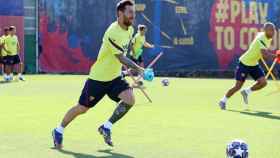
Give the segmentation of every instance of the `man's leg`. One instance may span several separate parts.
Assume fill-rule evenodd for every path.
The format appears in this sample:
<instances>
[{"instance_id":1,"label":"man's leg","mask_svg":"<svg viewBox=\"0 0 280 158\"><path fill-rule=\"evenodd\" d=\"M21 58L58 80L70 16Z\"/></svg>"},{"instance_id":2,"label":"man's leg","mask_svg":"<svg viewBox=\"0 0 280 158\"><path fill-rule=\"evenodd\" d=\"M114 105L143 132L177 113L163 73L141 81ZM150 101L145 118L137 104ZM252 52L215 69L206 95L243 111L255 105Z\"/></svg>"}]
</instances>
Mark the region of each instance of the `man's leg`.
<instances>
[{"instance_id":1,"label":"man's leg","mask_svg":"<svg viewBox=\"0 0 280 158\"><path fill-rule=\"evenodd\" d=\"M59 149L62 147L63 136L64 128L66 128L74 119L80 115L85 113L91 108L95 106L104 96L105 95L104 86L99 83L98 81L94 81L89 79L90 80L87 80L83 89L80 97L79 102L76 106L72 107L65 115L61 123L58 127L53 130L53 138L55 147Z\"/></svg>"},{"instance_id":2,"label":"man's leg","mask_svg":"<svg viewBox=\"0 0 280 158\"><path fill-rule=\"evenodd\" d=\"M140 80L139 80L131 86L134 88L145 88L144 85L144 83L142 79L141 74L140 74L137 72L133 73L138 77L136 78L140 78ZM144 68L144 64L142 54L138 59L134 61L134 62L140 66L140 67Z\"/></svg>"},{"instance_id":3,"label":"man's leg","mask_svg":"<svg viewBox=\"0 0 280 158\"><path fill-rule=\"evenodd\" d=\"M19 55L15 55L17 56L14 56L14 61L17 65L17 67L18 79L22 81L26 81L25 80L23 76L24 68L24 64L21 60Z\"/></svg>"},{"instance_id":4,"label":"man's leg","mask_svg":"<svg viewBox=\"0 0 280 158\"><path fill-rule=\"evenodd\" d=\"M235 85L230 89L228 90L225 96L226 98L230 98L232 96L238 91L241 89L244 84L244 81L236 81Z\"/></svg>"},{"instance_id":5,"label":"man's leg","mask_svg":"<svg viewBox=\"0 0 280 158\"><path fill-rule=\"evenodd\" d=\"M18 75L18 79L24 81L25 81L24 76L23 78L24 65L21 61L18 65L17 69Z\"/></svg>"},{"instance_id":6,"label":"man's leg","mask_svg":"<svg viewBox=\"0 0 280 158\"><path fill-rule=\"evenodd\" d=\"M0 56L0 64L2 72L3 77L4 75L4 63L3 65L2 60Z\"/></svg>"},{"instance_id":7,"label":"man's leg","mask_svg":"<svg viewBox=\"0 0 280 158\"><path fill-rule=\"evenodd\" d=\"M246 88L245 89L241 91L241 94L243 98L245 104L248 104L248 98L249 94L250 94L255 91L257 91L264 88L265 86L266 88L267 82L265 77L261 77L261 79L260 77L252 87Z\"/></svg>"},{"instance_id":8,"label":"man's leg","mask_svg":"<svg viewBox=\"0 0 280 158\"><path fill-rule=\"evenodd\" d=\"M144 67L144 63L145 62L141 61L140 65L143 69Z\"/></svg>"},{"instance_id":9,"label":"man's leg","mask_svg":"<svg viewBox=\"0 0 280 158\"><path fill-rule=\"evenodd\" d=\"M14 65L10 65L10 75L9 76L10 80L13 80L14 76L13 76L15 72L15 66L17 65L12 64Z\"/></svg>"},{"instance_id":10,"label":"man's leg","mask_svg":"<svg viewBox=\"0 0 280 158\"><path fill-rule=\"evenodd\" d=\"M7 66L4 62L3 65L3 75L5 82L8 78L7 72L8 70L7 71Z\"/></svg>"},{"instance_id":11,"label":"man's leg","mask_svg":"<svg viewBox=\"0 0 280 158\"><path fill-rule=\"evenodd\" d=\"M265 77L261 77L261 78L257 80L257 81L250 89L253 91L257 91L264 88L265 86L266 88L267 82L267 81Z\"/></svg>"},{"instance_id":12,"label":"man's leg","mask_svg":"<svg viewBox=\"0 0 280 158\"><path fill-rule=\"evenodd\" d=\"M4 77L5 81L9 81L13 78L11 78L12 69L11 71L12 67L11 69L12 65L13 61L12 61L10 56L6 56L3 58L4 66L5 64L4 69L6 70L4 70L6 73L6 77Z\"/></svg>"},{"instance_id":13,"label":"man's leg","mask_svg":"<svg viewBox=\"0 0 280 158\"><path fill-rule=\"evenodd\" d=\"M140 81L139 80L137 84L142 88L144 88L144 83L142 79L142 77ZM139 64L143 69L144 67L144 63L142 59L142 56L140 62L139 60ZM139 74L139 76L140 76L140 75Z\"/></svg>"},{"instance_id":14,"label":"man's leg","mask_svg":"<svg viewBox=\"0 0 280 158\"><path fill-rule=\"evenodd\" d=\"M87 107L83 105L82 105L79 104L75 106L70 109L65 115L61 123L61 127L66 128L64 127L68 127L66 126L71 122L78 116L85 113L89 110L89 107Z\"/></svg>"},{"instance_id":15,"label":"man's leg","mask_svg":"<svg viewBox=\"0 0 280 158\"><path fill-rule=\"evenodd\" d=\"M219 105L222 110L225 110L226 108L226 104L228 99L232 96L238 91L241 89L244 84L248 74L248 72L247 68L242 64L240 62L236 69L235 77L236 81L235 85L230 89L227 92L224 97L220 100Z\"/></svg>"},{"instance_id":16,"label":"man's leg","mask_svg":"<svg viewBox=\"0 0 280 158\"><path fill-rule=\"evenodd\" d=\"M226 106L227 100L232 96L238 91L241 89L244 83L244 81L236 81L235 85L230 89L229 89L224 97L220 100L219 104L222 110L225 110Z\"/></svg>"},{"instance_id":17,"label":"man's leg","mask_svg":"<svg viewBox=\"0 0 280 158\"><path fill-rule=\"evenodd\" d=\"M72 122L76 117L87 112L89 108L79 104L70 109L65 115L61 123L58 127L54 129L52 134L53 136L54 144L55 148L59 149L62 148L63 135L64 129L65 128L66 128L68 124Z\"/></svg>"},{"instance_id":18,"label":"man's leg","mask_svg":"<svg viewBox=\"0 0 280 158\"><path fill-rule=\"evenodd\" d=\"M13 72L12 74L13 70L12 72L13 66L12 65L8 65L6 66L7 80L9 81L13 79Z\"/></svg>"},{"instance_id":19,"label":"man's leg","mask_svg":"<svg viewBox=\"0 0 280 158\"><path fill-rule=\"evenodd\" d=\"M14 70L16 63L15 65L15 60L14 56L9 56L8 59L9 66L8 70L9 72L8 77L10 81L13 80L13 76Z\"/></svg>"},{"instance_id":20,"label":"man's leg","mask_svg":"<svg viewBox=\"0 0 280 158\"><path fill-rule=\"evenodd\" d=\"M1 63L0 64L2 72L2 74L5 80L5 75L6 77L5 72L4 63L3 65L2 61L0 61ZM1 58L0 60L2 60Z\"/></svg>"},{"instance_id":21,"label":"man's leg","mask_svg":"<svg viewBox=\"0 0 280 158\"><path fill-rule=\"evenodd\" d=\"M249 94L250 94L255 91L257 91L263 88L267 85L267 80L266 82L265 74L261 67L258 65L259 66L255 66L255 67L250 69L250 74L252 77L256 82L254 85L241 91L241 94L243 98L245 104L248 104L248 98Z\"/></svg>"},{"instance_id":22,"label":"man's leg","mask_svg":"<svg viewBox=\"0 0 280 158\"><path fill-rule=\"evenodd\" d=\"M125 80L120 80L114 83L115 87L113 87L112 91L108 94L111 99L119 103L118 104L118 105L111 116L109 119L107 119L109 120L99 127L98 131L99 131L101 135L103 135L105 143L106 143L110 146L114 146L113 145L111 138L111 132L112 126L127 114L127 113L135 103L135 97L133 93L133 89L128 87L130 86L128 84Z\"/></svg>"},{"instance_id":23,"label":"man's leg","mask_svg":"<svg viewBox=\"0 0 280 158\"><path fill-rule=\"evenodd\" d=\"M110 118L109 117L109 122L111 122L113 124L120 120L130 109L135 103L135 98L133 92L133 90L132 89L128 89L124 91L119 95L119 97L121 100L118 105L117 107Z\"/></svg>"}]
</instances>

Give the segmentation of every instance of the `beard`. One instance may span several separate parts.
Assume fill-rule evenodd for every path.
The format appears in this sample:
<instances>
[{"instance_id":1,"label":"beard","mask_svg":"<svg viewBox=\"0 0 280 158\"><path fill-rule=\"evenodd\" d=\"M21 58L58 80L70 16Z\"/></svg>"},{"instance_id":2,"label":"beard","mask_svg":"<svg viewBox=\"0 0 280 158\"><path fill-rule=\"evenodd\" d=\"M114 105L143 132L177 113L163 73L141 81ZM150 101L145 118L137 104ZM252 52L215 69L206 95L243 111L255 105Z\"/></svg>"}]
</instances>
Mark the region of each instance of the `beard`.
<instances>
[{"instance_id":1,"label":"beard","mask_svg":"<svg viewBox=\"0 0 280 158\"><path fill-rule=\"evenodd\" d=\"M132 25L133 24L133 20L129 20L129 18L125 17L124 18L124 23L123 21L124 25L126 25L128 27Z\"/></svg>"},{"instance_id":2,"label":"beard","mask_svg":"<svg viewBox=\"0 0 280 158\"><path fill-rule=\"evenodd\" d=\"M132 23L128 21L123 23L125 24L123 25L126 25L128 27L132 25Z\"/></svg>"}]
</instances>

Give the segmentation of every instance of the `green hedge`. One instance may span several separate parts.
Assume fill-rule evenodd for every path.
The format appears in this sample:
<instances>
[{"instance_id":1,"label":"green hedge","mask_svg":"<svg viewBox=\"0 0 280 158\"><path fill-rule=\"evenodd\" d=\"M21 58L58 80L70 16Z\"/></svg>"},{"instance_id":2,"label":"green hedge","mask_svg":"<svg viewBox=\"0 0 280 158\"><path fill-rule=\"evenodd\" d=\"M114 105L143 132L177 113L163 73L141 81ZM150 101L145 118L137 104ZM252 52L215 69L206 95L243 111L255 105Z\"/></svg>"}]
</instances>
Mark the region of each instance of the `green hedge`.
<instances>
[{"instance_id":1,"label":"green hedge","mask_svg":"<svg viewBox=\"0 0 280 158\"><path fill-rule=\"evenodd\" d=\"M36 36L34 35L25 35L24 39L25 49L25 72L28 73L35 73L36 71Z\"/></svg>"}]
</instances>

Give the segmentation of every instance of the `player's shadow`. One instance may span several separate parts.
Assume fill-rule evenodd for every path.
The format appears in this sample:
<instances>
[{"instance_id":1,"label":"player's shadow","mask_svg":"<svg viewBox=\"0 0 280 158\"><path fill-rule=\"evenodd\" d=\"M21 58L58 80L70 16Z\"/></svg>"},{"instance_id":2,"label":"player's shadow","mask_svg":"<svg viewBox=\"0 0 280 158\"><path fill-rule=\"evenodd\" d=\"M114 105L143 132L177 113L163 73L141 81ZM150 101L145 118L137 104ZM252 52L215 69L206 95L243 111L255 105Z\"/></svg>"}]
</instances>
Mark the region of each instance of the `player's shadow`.
<instances>
[{"instance_id":1,"label":"player's shadow","mask_svg":"<svg viewBox=\"0 0 280 158\"><path fill-rule=\"evenodd\" d=\"M2 81L4 80L0 81L0 84L9 84L14 82L18 82L18 80L8 81Z\"/></svg>"},{"instance_id":2,"label":"player's shadow","mask_svg":"<svg viewBox=\"0 0 280 158\"><path fill-rule=\"evenodd\" d=\"M0 84L8 84L12 82L3 81L0 81Z\"/></svg>"},{"instance_id":3,"label":"player's shadow","mask_svg":"<svg viewBox=\"0 0 280 158\"><path fill-rule=\"evenodd\" d=\"M280 120L280 116L273 115L271 112L257 111L248 110L244 111L234 110L227 110L227 111L239 113L246 115L252 116L265 118L267 119Z\"/></svg>"},{"instance_id":4,"label":"player's shadow","mask_svg":"<svg viewBox=\"0 0 280 158\"><path fill-rule=\"evenodd\" d=\"M98 150L99 153L104 153L109 155L107 156L97 156L90 154L80 153L66 150L62 149L57 151L61 152L60 153L68 155L72 155L73 157L74 158L134 158L134 157L127 155L122 154L114 152L113 151L109 149L105 150Z\"/></svg>"}]
</instances>

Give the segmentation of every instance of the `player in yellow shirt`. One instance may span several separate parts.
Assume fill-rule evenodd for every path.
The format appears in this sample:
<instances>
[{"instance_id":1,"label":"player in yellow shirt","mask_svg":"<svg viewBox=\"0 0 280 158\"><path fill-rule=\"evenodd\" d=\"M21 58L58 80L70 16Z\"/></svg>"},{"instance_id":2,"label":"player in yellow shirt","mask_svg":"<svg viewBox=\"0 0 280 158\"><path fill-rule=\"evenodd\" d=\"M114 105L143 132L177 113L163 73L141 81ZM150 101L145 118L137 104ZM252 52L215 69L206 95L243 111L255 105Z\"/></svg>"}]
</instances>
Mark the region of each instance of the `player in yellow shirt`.
<instances>
[{"instance_id":1,"label":"player in yellow shirt","mask_svg":"<svg viewBox=\"0 0 280 158\"><path fill-rule=\"evenodd\" d=\"M5 79L4 65L3 61L2 48L4 44L4 40L2 36L0 36L0 64L2 71L2 73ZM1 32L1 27L0 29L0 34Z\"/></svg>"},{"instance_id":2,"label":"player in yellow shirt","mask_svg":"<svg viewBox=\"0 0 280 158\"><path fill-rule=\"evenodd\" d=\"M2 69L5 82L6 81L10 80L9 79L9 76L7 74L8 69L7 62L7 53L4 48L5 40L7 36L8 38L9 32L9 27L4 27L4 33L0 38L0 49L1 47L0 51L1 57Z\"/></svg>"},{"instance_id":3,"label":"player in yellow shirt","mask_svg":"<svg viewBox=\"0 0 280 158\"><path fill-rule=\"evenodd\" d=\"M223 97L219 103L219 105L223 110L226 109L226 104L227 100L239 90L241 89L248 75L250 75L256 82L253 86L245 89L241 91L241 94L246 105L247 103L248 105L248 95L253 92L259 90L263 88L267 85L267 83L264 72L260 65L259 64L259 60L263 57L276 57L276 55L271 53L269 50L275 31L275 25L269 22L265 23L263 28L265 32L259 32L255 38L250 45L248 50L239 58L239 63L236 69L236 73L235 76L236 82L234 86L229 90L227 92L224 97Z\"/></svg>"},{"instance_id":4,"label":"player in yellow shirt","mask_svg":"<svg viewBox=\"0 0 280 158\"><path fill-rule=\"evenodd\" d=\"M16 35L16 27L14 26L10 26L9 29L10 35L5 38L5 41L4 48L7 53L7 65L9 65L9 70L7 73L11 80L12 80L12 75L15 65L18 65L18 69L17 71L18 75L18 79L23 81L25 80L22 74L23 72L23 64L21 61L20 57L18 53L20 52L20 47L19 43L18 38Z\"/></svg>"},{"instance_id":5,"label":"player in yellow shirt","mask_svg":"<svg viewBox=\"0 0 280 158\"><path fill-rule=\"evenodd\" d=\"M145 32L146 34L147 29L145 25L138 25L138 31L134 37L132 41L132 47L130 55L131 55L133 61L139 65L143 67L144 67L143 59L142 55L143 51L143 47L148 48L154 48L154 45L151 44L147 42L146 41Z\"/></svg>"},{"instance_id":6,"label":"player in yellow shirt","mask_svg":"<svg viewBox=\"0 0 280 158\"><path fill-rule=\"evenodd\" d=\"M148 48L154 48L154 45L151 44L146 41L146 39L145 35L147 31L147 29L145 25L140 24L139 26L138 24L138 30L136 34L134 36L131 42L131 46L130 57L134 62L142 67L144 67L143 56L142 57L143 51L143 47ZM143 82L142 81L138 81L137 85L134 85L134 87L143 86ZM124 71L124 75L128 74L128 72ZM133 74L138 74L134 72L133 72Z\"/></svg>"},{"instance_id":7,"label":"player in yellow shirt","mask_svg":"<svg viewBox=\"0 0 280 158\"><path fill-rule=\"evenodd\" d=\"M133 1L129 0L122 0L117 5L117 21L112 23L106 31L103 37L102 46L101 46L97 60L90 70L89 78L86 82L79 100L78 104L70 109L64 117L61 124L52 131L54 144L56 148L62 148L63 134L64 128L79 115L84 113L94 106L106 95L111 99L119 104L118 105L110 118L102 125L98 129L99 133L103 136L104 140L108 145L113 146L111 139L111 131L112 125L121 119L135 103L135 99L132 88L129 85L121 76L121 70L123 65L135 70L140 73L145 73L144 69L139 66L128 58L126 56L131 39L133 35L133 29L132 25L135 17L135 9Z\"/></svg>"}]
</instances>

